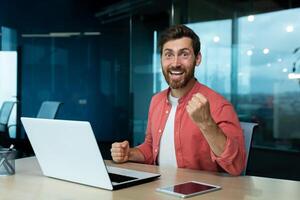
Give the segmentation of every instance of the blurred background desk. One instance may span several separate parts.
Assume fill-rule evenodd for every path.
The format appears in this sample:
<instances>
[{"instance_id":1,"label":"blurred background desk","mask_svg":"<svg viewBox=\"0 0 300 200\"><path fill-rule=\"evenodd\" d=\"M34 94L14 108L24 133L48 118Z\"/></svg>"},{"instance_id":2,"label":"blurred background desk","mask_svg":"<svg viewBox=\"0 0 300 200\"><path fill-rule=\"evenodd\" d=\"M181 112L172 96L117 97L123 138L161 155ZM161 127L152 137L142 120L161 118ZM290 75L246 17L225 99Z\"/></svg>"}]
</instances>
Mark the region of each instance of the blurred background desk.
<instances>
[{"instance_id":1,"label":"blurred background desk","mask_svg":"<svg viewBox=\"0 0 300 200\"><path fill-rule=\"evenodd\" d=\"M49 178L43 176L35 157L30 157L16 160L16 174L12 176L4 176L0 177L0 200L30 200L34 199L43 200L57 200L64 199L80 200L105 199L132 200L136 199L140 200L167 199L177 199L177 198L166 194L155 192L156 188L192 180L218 185L222 186L222 190L201 195L188 199L213 199L232 200L251 199L255 200L264 199L280 200L284 199L295 200L300 198L300 182L294 181L266 178L247 176L233 177L216 173L184 169L172 169L133 163L122 164L117 166L151 172L156 172L161 174L161 178L152 182L114 191L110 191L55 179ZM111 161L106 161L110 165L114 165Z\"/></svg>"}]
</instances>

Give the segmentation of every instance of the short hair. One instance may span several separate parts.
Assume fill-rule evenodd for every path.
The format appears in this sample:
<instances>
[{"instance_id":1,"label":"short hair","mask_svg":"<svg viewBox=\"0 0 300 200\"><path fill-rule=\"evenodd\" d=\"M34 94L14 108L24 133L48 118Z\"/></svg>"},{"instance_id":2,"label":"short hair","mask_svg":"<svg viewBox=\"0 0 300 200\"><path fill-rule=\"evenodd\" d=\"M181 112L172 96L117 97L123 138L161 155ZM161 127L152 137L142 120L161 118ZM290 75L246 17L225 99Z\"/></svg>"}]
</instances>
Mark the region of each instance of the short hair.
<instances>
[{"instance_id":1,"label":"short hair","mask_svg":"<svg viewBox=\"0 0 300 200\"><path fill-rule=\"evenodd\" d=\"M174 25L167 29L162 33L160 37L159 46L160 54L162 55L163 48L164 44L172 40L181 39L179 38L186 37L191 38L192 42L193 49L195 56L200 52L201 46L200 40L197 34L191 29L184 25Z\"/></svg>"}]
</instances>

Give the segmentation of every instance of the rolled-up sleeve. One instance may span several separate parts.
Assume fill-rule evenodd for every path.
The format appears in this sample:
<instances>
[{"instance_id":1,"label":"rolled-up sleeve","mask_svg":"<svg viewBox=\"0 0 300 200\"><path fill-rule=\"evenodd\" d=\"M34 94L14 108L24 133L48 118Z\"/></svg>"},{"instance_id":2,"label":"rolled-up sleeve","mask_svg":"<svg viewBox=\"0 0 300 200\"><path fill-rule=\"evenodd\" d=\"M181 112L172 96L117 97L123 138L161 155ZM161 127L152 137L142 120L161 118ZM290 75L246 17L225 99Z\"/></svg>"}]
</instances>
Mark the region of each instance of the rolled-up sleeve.
<instances>
[{"instance_id":1,"label":"rolled-up sleeve","mask_svg":"<svg viewBox=\"0 0 300 200\"><path fill-rule=\"evenodd\" d=\"M141 152L143 155L145 159L144 163L147 164L153 164L153 160L152 145L152 137L149 125L149 119L148 122L146 134L145 141L140 145L136 147L141 151Z\"/></svg>"},{"instance_id":2,"label":"rolled-up sleeve","mask_svg":"<svg viewBox=\"0 0 300 200\"><path fill-rule=\"evenodd\" d=\"M145 139L143 143L137 147L141 152L143 155L145 159L144 163L147 164L154 164L153 153L153 143L151 127L151 113L153 106L153 102L151 101L148 115L148 119L146 133Z\"/></svg>"},{"instance_id":3,"label":"rolled-up sleeve","mask_svg":"<svg viewBox=\"0 0 300 200\"><path fill-rule=\"evenodd\" d=\"M219 166L227 172L232 175L240 175L244 168L245 168L246 158L244 139L243 133L238 119L235 113L233 108L230 104L226 104L219 110L215 114L215 120L219 127L227 137L225 148L221 155L217 157L211 150L211 157L212 161L217 162Z\"/></svg>"}]
</instances>

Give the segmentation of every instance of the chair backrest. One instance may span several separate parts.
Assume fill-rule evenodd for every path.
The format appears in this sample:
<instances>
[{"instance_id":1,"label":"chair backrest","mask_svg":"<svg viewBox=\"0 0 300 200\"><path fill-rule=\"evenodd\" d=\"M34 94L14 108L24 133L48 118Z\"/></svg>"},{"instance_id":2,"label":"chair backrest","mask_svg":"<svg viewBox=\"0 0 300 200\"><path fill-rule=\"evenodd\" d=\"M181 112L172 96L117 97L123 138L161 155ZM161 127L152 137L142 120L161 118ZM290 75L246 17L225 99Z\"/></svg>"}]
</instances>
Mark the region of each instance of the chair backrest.
<instances>
[{"instance_id":1,"label":"chair backrest","mask_svg":"<svg viewBox=\"0 0 300 200\"><path fill-rule=\"evenodd\" d=\"M7 126L9 118L10 118L11 111L12 111L14 106L16 102L10 101L4 101L1 107L0 114L0 132L7 132L8 126Z\"/></svg>"},{"instance_id":2,"label":"chair backrest","mask_svg":"<svg viewBox=\"0 0 300 200\"><path fill-rule=\"evenodd\" d=\"M257 123L244 122L240 122L241 126L242 127L245 141L246 157L246 168L242 173L242 175L245 175L247 167L249 154L251 145L252 138L253 132L254 127L258 125Z\"/></svg>"},{"instance_id":3,"label":"chair backrest","mask_svg":"<svg viewBox=\"0 0 300 200\"><path fill-rule=\"evenodd\" d=\"M9 101L4 101L1 108L0 113L0 123L3 125L7 125L8 121L9 121L10 115L13 109L15 102Z\"/></svg>"},{"instance_id":4,"label":"chair backrest","mask_svg":"<svg viewBox=\"0 0 300 200\"><path fill-rule=\"evenodd\" d=\"M59 108L62 103L61 102L53 101L44 101L41 105L41 106L37 115L37 118L54 119L56 116L57 112Z\"/></svg>"}]
</instances>

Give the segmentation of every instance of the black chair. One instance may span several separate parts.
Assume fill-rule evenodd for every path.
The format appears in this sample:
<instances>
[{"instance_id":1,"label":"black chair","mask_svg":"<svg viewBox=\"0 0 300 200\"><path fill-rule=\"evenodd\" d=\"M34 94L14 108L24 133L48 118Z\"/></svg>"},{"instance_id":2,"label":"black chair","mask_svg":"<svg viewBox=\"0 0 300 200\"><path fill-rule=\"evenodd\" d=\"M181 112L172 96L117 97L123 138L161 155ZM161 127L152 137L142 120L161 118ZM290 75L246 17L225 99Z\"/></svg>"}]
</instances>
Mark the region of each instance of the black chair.
<instances>
[{"instance_id":1,"label":"black chair","mask_svg":"<svg viewBox=\"0 0 300 200\"><path fill-rule=\"evenodd\" d=\"M44 101L42 104L36 117L39 118L51 119L55 119L57 113L59 108L62 103L61 102L53 101Z\"/></svg>"},{"instance_id":2,"label":"black chair","mask_svg":"<svg viewBox=\"0 0 300 200\"><path fill-rule=\"evenodd\" d=\"M14 106L15 102L11 101L4 101L1 108L0 113L0 131L1 137L7 138L9 137L8 128L8 122L12 111Z\"/></svg>"}]
</instances>

